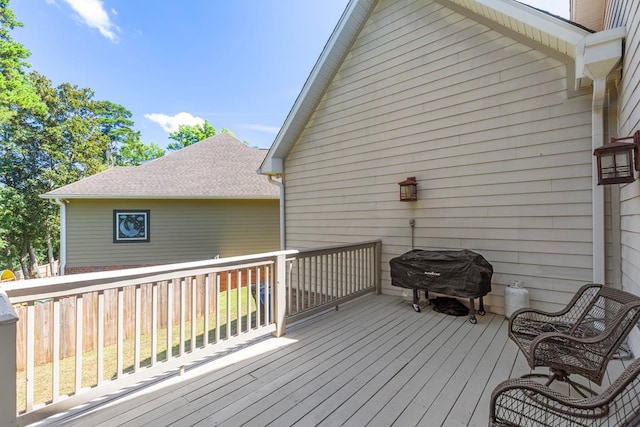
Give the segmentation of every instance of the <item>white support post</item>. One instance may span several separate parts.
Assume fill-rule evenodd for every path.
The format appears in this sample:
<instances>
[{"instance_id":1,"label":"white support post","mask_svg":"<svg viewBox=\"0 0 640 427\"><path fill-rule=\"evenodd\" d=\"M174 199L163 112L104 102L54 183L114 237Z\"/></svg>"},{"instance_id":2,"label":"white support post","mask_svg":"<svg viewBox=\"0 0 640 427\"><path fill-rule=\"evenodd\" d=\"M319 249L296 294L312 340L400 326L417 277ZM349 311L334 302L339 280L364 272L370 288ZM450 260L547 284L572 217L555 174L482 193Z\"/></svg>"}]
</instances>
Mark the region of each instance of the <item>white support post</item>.
<instances>
[{"instance_id":1,"label":"white support post","mask_svg":"<svg viewBox=\"0 0 640 427\"><path fill-rule=\"evenodd\" d=\"M0 288L0 343L4 343L0 347L0 384L2 384L2 391L0 394L0 424L12 427L17 425L16 405L17 401L16 390L16 325L18 317L5 291Z\"/></svg>"},{"instance_id":2,"label":"white support post","mask_svg":"<svg viewBox=\"0 0 640 427\"><path fill-rule=\"evenodd\" d=\"M286 308L286 254L280 253L276 258L275 272L274 297L275 303L273 309L276 326L275 336L280 337L285 334L286 322L285 318Z\"/></svg>"}]
</instances>

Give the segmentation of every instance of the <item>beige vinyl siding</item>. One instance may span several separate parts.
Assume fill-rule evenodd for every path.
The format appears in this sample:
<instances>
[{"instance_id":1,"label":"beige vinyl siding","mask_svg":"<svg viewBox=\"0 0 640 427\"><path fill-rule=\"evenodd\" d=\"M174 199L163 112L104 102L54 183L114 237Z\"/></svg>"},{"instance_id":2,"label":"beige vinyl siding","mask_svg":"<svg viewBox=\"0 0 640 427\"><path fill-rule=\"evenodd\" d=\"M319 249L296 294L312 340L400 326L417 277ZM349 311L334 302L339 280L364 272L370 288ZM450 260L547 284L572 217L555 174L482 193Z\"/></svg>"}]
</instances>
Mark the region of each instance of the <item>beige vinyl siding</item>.
<instances>
[{"instance_id":1,"label":"beige vinyl siding","mask_svg":"<svg viewBox=\"0 0 640 427\"><path fill-rule=\"evenodd\" d=\"M67 206L67 267L164 264L214 258L217 254L224 257L279 250L279 200L90 200L74 199ZM137 243L113 243L113 209L133 210L138 209L150 209L150 241Z\"/></svg>"},{"instance_id":2,"label":"beige vinyl siding","mask_svg":"<svg viewBox=\"0 0 640 427\"><path fill-rule=\"evenodd\" d=\"M603 18L606 0L571 0L571 17L572 21L576 22L594 31L601 31L603 28Z\"/></svg>"},{"instance_id":3,"label":"beige vinyl siding","mask_svg":"<svg viewBox=\"0 0 640 427\"><path fill-rule=\"evenodd\" d=\"M399 289L390 286L388 260L412 248L409 218L415 218L415 247L430 249L472 249L484 255L495 267L493 292L487 303L500 313L503 305L503 286L516 279L525 281L534 305L549 308L569 299L574 290L591 279L592 254L590 169L591 155L591 96L567 97L567 65L432 1L380 1L369 19L302 134L285 161L287 248L297 248L381 238L383 242L383 288L386 293L399 293ZM419 201L410 203L398 202L398 183L410 175L418 178Z\"/></svg>"},{"instance_id":4,"label":"beige vinyl siding","mask_svg":"<svg viewBox=\"0 0 640 427\"><path fill-rule=\"evenodd\" d=\"M640 2L627 0L616 0L609 3L606 18L608 28L620 26L625 26L627 32L623 62L622 80L618 90L618 136L627 136L640 129L640 63ZM640 183L636 181L632 183L620 186L620 214L622 273L622 285L624 289L640 295Z\"/></svg>"}]
</instances>

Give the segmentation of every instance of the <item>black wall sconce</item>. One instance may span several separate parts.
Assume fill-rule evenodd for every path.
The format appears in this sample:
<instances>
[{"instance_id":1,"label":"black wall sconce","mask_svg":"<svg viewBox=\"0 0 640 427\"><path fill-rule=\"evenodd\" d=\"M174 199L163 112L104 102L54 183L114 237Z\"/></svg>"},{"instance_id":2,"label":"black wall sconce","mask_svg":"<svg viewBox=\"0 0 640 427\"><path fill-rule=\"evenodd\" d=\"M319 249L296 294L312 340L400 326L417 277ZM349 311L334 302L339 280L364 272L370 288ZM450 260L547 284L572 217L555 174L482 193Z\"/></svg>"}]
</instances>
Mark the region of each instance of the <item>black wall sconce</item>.
<instances>
[{"instance_id":1,"label":"black wall sconce","mask_svg":"<svg viewBox=\"0 0 640 427\"><path fill-rule=\"evenodd\" d=\"M598 179L598 185L604 185L625 183L629 183L635 181L634 171L640 170L638 151L640 148L640 131L636 131L632 136L617 138L611 138L611 142L595 149L593 154L597 157ZM634 142L622 142L627 140L631 140Z\"/></svg>"},{"instance_id":2,"label":"black wall sconce","mask_svg":"<svg viewBox=\"0 0 640 427\"><path fill-rule=\"evenodd\" d=\"M398 183L400 187L400 201L417 201L417 184L416 177L409 177L404 181Z\"/></svg>"}]
</instances>

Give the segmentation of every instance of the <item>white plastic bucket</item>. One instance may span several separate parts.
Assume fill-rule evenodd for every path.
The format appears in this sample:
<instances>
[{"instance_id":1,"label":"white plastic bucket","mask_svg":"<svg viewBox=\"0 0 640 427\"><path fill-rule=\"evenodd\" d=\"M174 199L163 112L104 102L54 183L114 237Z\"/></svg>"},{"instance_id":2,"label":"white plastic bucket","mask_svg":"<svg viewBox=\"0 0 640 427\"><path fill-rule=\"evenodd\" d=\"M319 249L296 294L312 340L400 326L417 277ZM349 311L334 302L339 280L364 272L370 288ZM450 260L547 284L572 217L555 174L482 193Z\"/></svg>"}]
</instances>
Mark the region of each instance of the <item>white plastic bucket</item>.
<instances>
[{"instance_id":1,"label":"white plastic bucket","mask_svg":"<svg viewBox=\"0 0 640 427\"><path fill-rule=\"evenodd\" d=\"M517 310L521 308L525 308L529 307L529 294L527 290L520 287L521 282L517 281L513 281L510 285L505 288L505 317L510 318L513 313Z\"/></svg>"}]
</instances>

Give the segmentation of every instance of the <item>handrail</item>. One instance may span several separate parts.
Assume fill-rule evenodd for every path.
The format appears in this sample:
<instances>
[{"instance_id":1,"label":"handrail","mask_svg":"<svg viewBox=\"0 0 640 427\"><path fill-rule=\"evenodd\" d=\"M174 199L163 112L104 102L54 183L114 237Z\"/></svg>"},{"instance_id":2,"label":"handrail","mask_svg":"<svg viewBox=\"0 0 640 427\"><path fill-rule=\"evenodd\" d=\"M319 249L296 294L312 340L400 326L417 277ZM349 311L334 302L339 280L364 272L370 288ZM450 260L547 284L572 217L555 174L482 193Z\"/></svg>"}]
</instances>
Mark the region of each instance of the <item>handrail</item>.
<instances>
[{"instance_id":1,"label":"handrail","mask_svg":"<svg viewBox=\"0 0 640 427\"><path fill-rule=\"evenodd\" d=\"M0 326L0 336L10 337L5 342L15 342L17 346L0 346L14 355L18 352L25 367L26 401L19 402L26 411L15 418L11 425L25 425L109 392L186 364L201 357L199 352L214 345L216 350L272 331L277 336L284 334L286 321L294 321L338 305L365 293L380 292L381 240L297 250L288 250L211 260L28 280L3 284L0 291L17 309L22 321L17 324L21 339L16 338L16 324ZM34 397L35 392L37 332L46 329L45 340L53 346L49 375L53 375L52 402L41 405ZM85 385L81 374L85 347L94 343L82 339L86 332L92 341L96 336L97 364L97 384ZM105 366L107 324L111 326L110 339L117 340L117 365L115 378L108 378ZM70 392L61 390L60 366L67 353L76 367L75 387ZM16 384L16 365L0 364L0 379L9 378L7 385ZM127 339L133 339L134 361L125 360L123 346ZM151 334L151 350L141 356L141 335ZM205 325L204 332L196 332L195 321ZM62 337L71 338L63 352ZM161 328L166 328L166 338L159 339ZM36 319L46 319L43 325L36 324ZM117 327L117 337L113 337L113 327ZM178 332L178 345L173 337ZM157 358L163 348L165 355ZM19 341L24 347L16 349ZM252 298L249 289L256 291ZM211 321L215 329L208 329ZM125 372L128 365L132 372Z\"/></svg>"},{"instance_id":2,"label":"handrail","mask_svg":"<svg viewBox=\"0 0 640 427\"><path fill-rule=\"evenodd\" d=\"M225 258L128 269L89 273L85 273L47 278L33 279L3 284L3 288L14 304L29 301L62 296L66 296L132 285L138 283L166 280L170 280L185 275L195 275L207 272L219 272L234 269L250 268L282 255L287 256L299 252L295 250L282 251Z\"/></svg>"}]
</instances>

